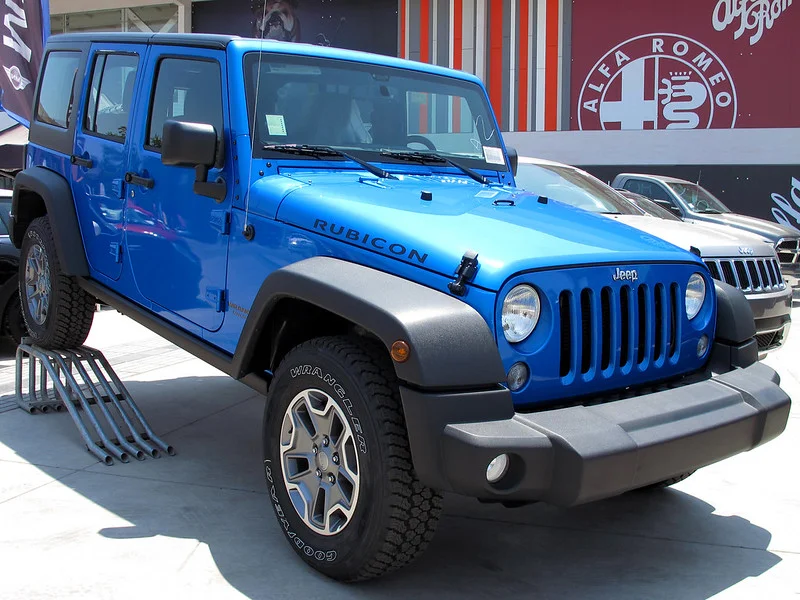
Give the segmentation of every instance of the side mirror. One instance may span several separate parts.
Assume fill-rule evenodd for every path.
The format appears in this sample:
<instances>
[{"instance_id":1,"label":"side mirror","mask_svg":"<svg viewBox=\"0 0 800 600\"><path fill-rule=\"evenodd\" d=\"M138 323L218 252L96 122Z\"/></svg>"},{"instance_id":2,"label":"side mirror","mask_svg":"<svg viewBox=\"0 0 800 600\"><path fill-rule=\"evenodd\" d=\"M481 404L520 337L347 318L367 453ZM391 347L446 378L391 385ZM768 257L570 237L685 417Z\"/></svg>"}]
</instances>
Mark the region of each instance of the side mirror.
<instances>
[{"instance_id":1,"label":"side mirror","mask_svg":"<svg viewBox=\"0 0 800 600\"><path fill-rule=\"evenodd\" d=\"M162 164L173 166L191 167L195 168L196 176L193 189L196 194L213 198L218 202L222 202L227 194L227 186L220 178L215 182L208 182L208 172L211 167L216 166L221 167L218 157L224 155L223 149L218 149L218 137L215 127L209 124L199 123L190 123L171 120L167 120L164 125L162 136Z\"/></svg>"},{"instance_id":2,"label":"side mirror","mask_svg":"<svg viewBox=\"0 0 800 600\"><path fill-rule=\"evenodd\" d=\"M506 152L507 152L512 175L516 176L518 167L518 153L516 149L512 147L506 146Z\"/></svg>"}]
</instances>

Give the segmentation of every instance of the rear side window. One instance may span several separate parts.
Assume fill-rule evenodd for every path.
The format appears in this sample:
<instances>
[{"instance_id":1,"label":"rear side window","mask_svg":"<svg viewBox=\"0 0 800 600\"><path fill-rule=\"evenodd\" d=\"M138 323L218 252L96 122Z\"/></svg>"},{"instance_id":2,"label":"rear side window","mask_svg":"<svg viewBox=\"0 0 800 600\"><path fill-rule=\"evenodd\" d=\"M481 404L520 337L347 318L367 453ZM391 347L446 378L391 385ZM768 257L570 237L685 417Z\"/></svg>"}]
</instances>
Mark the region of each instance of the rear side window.
<instances>
[{"instance_id":1,"label":"rear side window","mask_svg":"<svg viewBox=\"0 0 800 600\"><path fill-rule=\"evenodd\" d=\"M117 141L124 142L127 132L128 122L132 106L134 87L138 66L138 56L123 54L99 54L96 58L92 76L92 81L84 121L84 130Z\"/></svg>"},{"instance_id":2,"label":"rear side window","mask_svg":"<svg viewBox=\"0 0 800 600\"><path fill-rule=\"evenodd\" d=\"M48 54L41 83L35 120L48 124L67 129L69 125L70 114L72 109L71 102L73 86L80 62L81 56L79 52L67 51L53 51Z\"/></svg>"},{"instance_id":3,"label":"rear side window","mask_svg":"<svg viewBox=\"0 0 800 600\"><path fill-rule=\"evenodd\" d=\"M147 146L156 151L160 150L164 123L168 120L210 124L215 127L218 137L222 136L224 123L222 103L221 72L219 62L177 58L165 58L160 63L157 73L155 91L149 119Z\"/></svg>"}]
</instances>

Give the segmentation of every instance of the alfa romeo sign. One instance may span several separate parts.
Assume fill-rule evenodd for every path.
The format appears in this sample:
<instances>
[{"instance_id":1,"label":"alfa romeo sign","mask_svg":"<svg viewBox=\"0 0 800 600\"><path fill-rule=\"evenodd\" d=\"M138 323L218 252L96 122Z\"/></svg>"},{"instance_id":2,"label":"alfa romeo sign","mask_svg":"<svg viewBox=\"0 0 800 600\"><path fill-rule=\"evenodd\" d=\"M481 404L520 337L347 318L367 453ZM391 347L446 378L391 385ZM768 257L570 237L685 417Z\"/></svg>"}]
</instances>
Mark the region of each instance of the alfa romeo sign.
<instances>
[{"instance_id":1,"label":"alfa romeo sign","mask_svg":"<svg viewBox=\"0 0 800 600\"><path fill-rule=\"evenodd\" d=\"M735 126L737 115L737 100L735 86L730 72L720 59L710 48L686 36L668 33L655 33L635 37L615 46L603 55L589 72L582 85L578 102L578 129L668 129L729 128Z\"/></svg>"}]
</instances>

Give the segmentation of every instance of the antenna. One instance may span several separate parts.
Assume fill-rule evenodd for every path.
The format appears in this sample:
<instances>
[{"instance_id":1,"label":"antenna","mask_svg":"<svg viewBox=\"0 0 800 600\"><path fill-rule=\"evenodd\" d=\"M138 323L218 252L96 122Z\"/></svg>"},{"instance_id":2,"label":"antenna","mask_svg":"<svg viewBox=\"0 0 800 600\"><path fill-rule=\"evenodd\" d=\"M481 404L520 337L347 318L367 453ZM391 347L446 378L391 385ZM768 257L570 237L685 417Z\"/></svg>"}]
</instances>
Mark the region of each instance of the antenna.
<instances>
[{"instance_id":1,"label":"antenna","mask_svg":"<svg viewBox=\"0 0 800 600\"><path fill-rule=\"evenodd\" d=\"M698 177L696 183L697 186L700 187L700 182L702 174L702 169L700 169L698 175Z\"/></svg>"},{"instance_id":2,"label":"antenna","mask_svg":"<svg viewBox=\"0 0 800 600\"><path fill-rule=\"evenodd\" d=\"M251 129L249 171L246 183L245 200L245 212L244 225L242 233L246 240L251 241L255 235L255 230L249 223L249 209L250 195L253 166L253 159L255 140L256 126L258 117L257 112L258 98L260 87L261 70L263 53L265 30L263 26L265 19L266 21L267 3L265 0L264 5L261 23L262 23L256 83L253 105L253 120Z\"/></svg>"}]
</instances>

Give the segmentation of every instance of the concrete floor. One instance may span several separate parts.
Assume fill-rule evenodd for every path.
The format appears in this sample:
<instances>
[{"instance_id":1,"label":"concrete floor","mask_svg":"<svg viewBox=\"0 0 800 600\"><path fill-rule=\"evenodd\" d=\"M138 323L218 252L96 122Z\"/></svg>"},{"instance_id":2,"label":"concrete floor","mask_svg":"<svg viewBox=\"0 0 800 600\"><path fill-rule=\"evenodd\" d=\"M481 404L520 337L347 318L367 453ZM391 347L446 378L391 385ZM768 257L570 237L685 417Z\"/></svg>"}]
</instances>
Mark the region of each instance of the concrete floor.
<instances>
[{"instance_id":1,"label":"concrete floor","mask_svg":"<svg viewBox=\"0 0 800 600\"><path fill-rule=\"evenodd\" d=\"M785 434L766 446L704 469L669 491L638 493L567 510L541 505L509 510L449 495L436 539L426 555L411 567L382 580L354 586L339 585L307 569L288 546L267 502L260 464L261 397L112 311L98 314L88 343L105 351L157 432L177 449L178 456L106 467L86 451L67 413L30 416L8 402L13 391L13 347L0 348L0 598L327 598L614 598L798 598L800 594L800 418L795 407ZM787 346L765 359L782 374L784 389L800 400L800 325ZM800 301L795 301L795 322L800 324Z\"/></svg>"}]
</instances>

